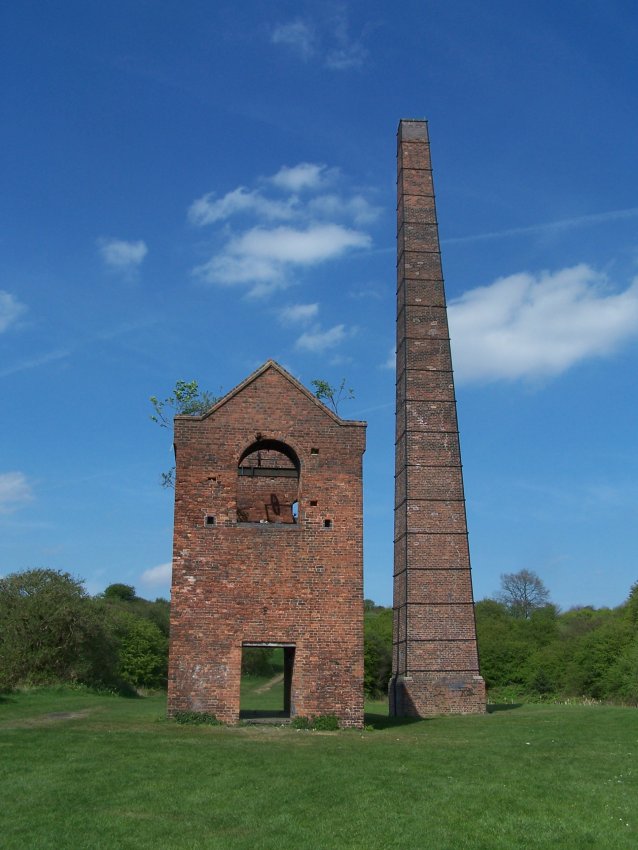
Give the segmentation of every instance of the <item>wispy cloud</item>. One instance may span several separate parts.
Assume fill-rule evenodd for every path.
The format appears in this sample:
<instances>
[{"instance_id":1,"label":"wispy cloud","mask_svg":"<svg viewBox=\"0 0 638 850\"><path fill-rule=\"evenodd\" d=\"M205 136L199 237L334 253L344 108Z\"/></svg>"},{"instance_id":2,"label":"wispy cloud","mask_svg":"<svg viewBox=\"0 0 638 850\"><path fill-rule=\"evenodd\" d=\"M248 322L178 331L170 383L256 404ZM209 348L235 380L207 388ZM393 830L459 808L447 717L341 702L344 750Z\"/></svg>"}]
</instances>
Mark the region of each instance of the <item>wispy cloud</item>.
<instances>
[{"instance_id":1,"label":"wispy cloud","mask_svg":"<svg viewBox=\"0 0 638 850\"><path fill-rule=\"evenodd\" d=\"M284 45L289 48L300 58L307 61L315 55L317 48L314 27L309 23L300 19L296 19L277 26L273 29L271 36L271 40L273 44Z\"/></svg>"},{"instance_id":2,"label":"wispy cloud","mask_svg":"<svg viewBox=\"0 0 638 850\"><path fill-rule=\"evenodd\" d=\"M106 265L112 269L122 272L131 272L139 267L148 253L147 244L143 240L131 241L103 237L98 240L98 248L101 256Z\"/></svg>"},{"instance_id":3,"label":"wispy cloud","mask_svg":"<svg viewBox=\"0 0 638 850\"><path fill-rule=\"evenodd\" d=\"M338 71L361 68L367 58L368 52L364 46L361 38L350 38L348 22L345 11L341 10L332 18L329 32L331 32L332 38L328 43L328 47L325 58L325 64L329 69Z\"/></svg>"},{"instance_id":4,"label":"wispy cloud","mask_svg":"<svg viewBox=\"0 0 638 850\"><path fill-rule=\"evenodd\" d=\"M338 324L326 330L322 330L318 325L310 331L302 333L295 343L297 349L314 353L322 353L329 349L336 347L346 339L348 335L344 324Z\"/></svg>"},{"instance_id":5,"label":"wispy cloud","mask_svg":"<svg viewBox=\"0 0 638 850\"><path fill-rule=\"evenodd\" d=\"M26 305L22 304L14 295L4 290L0 290L0 333L6 331L27 309Z\"/></svg>"},{"instance_id":6,"label":"wispy cloud","mask_svg":"<svg viewBox=\"0 0 638 850\"><path fill-rule=\"evenodd\" d=\"M65 359L69 357L72 353L70 349L58 349L30 358L20 360L15 363L0 369L0 378L24 371L40 367L49 363Z\"/></svg>"},{"instance_id":7,"label":"wispy cloud","mask_svg":"<svg viewBox=\"0 0 638 850\"><path fill-rule=\"evenodd\" d=\"M290 305L279 310L279 318L282 323L288 325L295 325L304 324L315 318L319 311L319 305L317 303L301 304Z\"/></svg>"},{"instance_id":8,"label":"wispy cloud","mask_svg":"<svg viewBox=\"0 0 638 850\"><path fill-rule=\"evenodd\" d=\"M456 376L458 380L466 382L544 378L559 375L583 360L608 355L630 338L638 337L638 278L623 292L614 292L605 276L585 264L537 275L522 273L498 279L492 284L472 290L450 303L448 310Z\"/></svg>"},{"instance_id":9,"label":"wispy cloud","mask_svg":"<svg viewBox=\"0 0 638 850\"><path fill-rule=\"evenodd\" d=\"M313 61L318 62L330 70L341 71L362 67L368 56L368 52L363 43L363 36L352 37L346 13L343 8L338 8L336 13L313 20L299 17L275 26L271 34L271 42L276 45L281 45L288 49L298 58L306 62Z\"/></svg>"},{"instance_id":10,"label":"wispy cloud","mask_svg":"<svg viewBox=\"0 0 638 850\"><path fill-rule=\"evenodd\" d=\"M148 569L143 572L140 577L141 583L147 586L154 587L168 584L170 586L172 575L172 562L167 562Z\"/></svg>"},{"instance_id":11,"label":"wispy cloud","mask_svg":"<svg viewBox=\"0 0 638 850\"><path fill-rule=\"evenodd\" d=\"M396 350L394 344L388 352L387 359L379 365L381 368L394 370L396 367Z\"/></svg>"},{"instance_id":12,"label":"wispy cloud","mask_svg":"<svg viewBox=\"0 0 638 850\"><path fill-rule=\"evenodd\" d=\"M335 224L315 224L303 230L286 227L269 228L260 227L254 228L228 242L222 252L194 270L205 282L229 285L240 283L253 284L252 294L263 294L284 283L286 270L290 266L310 266L338 257L351 248L367 248L371 238L366 234Z\"/></svg>"},{"instance_id":13,"label":"wispy cloud","mask_svg":"<svg viewBox=\"0 0 638 850\"><path fill-rule=\"evenodd\" d=\"M291 198L284 201L267 199L257 190L250 191L243 187L239 187L216 200L214 193L208 193L193 202L188 212L188 217L191 223L200 226L224 220L239 214L252 214L270 220L285 220L293 217L296 198Z\"/></svg>"},{"instance_id":14,"label":"wispy cloud","mask_svg":"<svg viewBox=\"0 0 638 850\"><path fill-rule=\"evenodd\" d=\"M0 514L10 513L33 499L32 487L23 473L18 471L11 471L13 472L0 473Z\"/></svg>"},{"instance_id":15,"label":"wispy cloud","mask_svg":"<svg viewBox=\"0 0 638 850\"><path fill-rule=\"evenodd\" d=\"M361 195L357 194L349 198L344 198L335 194L325 194L312 199L308 204L309 213L324 217L350 217L356 226L362 226L370 224L378 219L381 213L381 209L373 205Z\"/></svg>"},{"instance_id":16,"label":"wispy cloud","mask_svg":"<svg viewBox=\"0 0 638 850\"><path fill-rule=\"evenodd\" d=\"M269 178L269 182L281 189L290 192L297 193L307 189L318 189L338 176L338 169L329 169L323 164L319 164L303 162L291 167L282 166L276 174Z\"/></svg>"},{"instance_id":17,"label":"wispy cloud","mask_svg":"<svg viewBox=\"0 0 638 850\"><path fill-rule=\"evenodd\" d=\"M522 235L547 234L552 234L581 227L638 217L638 207L609 211L601 213L586 215L521 227L500 230L460 237L454 237L441 240L445 244L458 244L489 240L495 240Z\"/></svg>"},{"instance_id":18,"label":"wispy cloud","mask_svg":"<svg viewBox=\"0 0 638 850\"><path fill-rule=\"evenodd\" d=\"M262 295L287 284L290 270L324 263L353 250L369 249L372 239L363 228L377 217L380 212L359 192L348 194L343 188L348 182L340 178L341 192L324 191L336 178L339 172L324 165L304 162L294 166L284 166L274 176L260 179L258 188L239 187L218 199L210 192L193 203L189 210L189 220L197 226L218 225L234 216L240 222L234 233L229 226L213 228L213 236L220 245L209 259L195 268L194 273L204 282L222 285L247 285L251 295ZM285 224L273 224L277 219L289 221Z\"/></svg>"}]
</instances>

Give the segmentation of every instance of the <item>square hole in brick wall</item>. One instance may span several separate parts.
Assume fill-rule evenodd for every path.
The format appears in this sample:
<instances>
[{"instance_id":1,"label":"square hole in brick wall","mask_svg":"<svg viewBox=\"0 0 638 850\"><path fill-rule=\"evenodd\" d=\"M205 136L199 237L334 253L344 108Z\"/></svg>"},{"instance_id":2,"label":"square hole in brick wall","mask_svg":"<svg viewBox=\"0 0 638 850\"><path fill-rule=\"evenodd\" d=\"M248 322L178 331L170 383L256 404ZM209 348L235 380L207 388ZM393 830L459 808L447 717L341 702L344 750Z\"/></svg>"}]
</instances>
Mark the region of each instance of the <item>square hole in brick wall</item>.
<instances>
[{"instance_id":1,"label":"square hole in brick wall","mask_svg":"<svg viewBox=\"0 0 638 850\"><path fill-rule=\"evenodd\" d=\"M328 529L333 527L333 523L332 519L324 519L323 524L324 528Z\"/></svg>"},{"instance_id":2,"label":"square hole in brick wall","mask_svg":"<svg viewBox=\"0 0 638 850\"><path fill-rule=\"evenodd\" d=\"M216 524L216 517L213 515L206 515L205 520L205 525L208 526L215 526Z\"/></svg>"}]
</instances>

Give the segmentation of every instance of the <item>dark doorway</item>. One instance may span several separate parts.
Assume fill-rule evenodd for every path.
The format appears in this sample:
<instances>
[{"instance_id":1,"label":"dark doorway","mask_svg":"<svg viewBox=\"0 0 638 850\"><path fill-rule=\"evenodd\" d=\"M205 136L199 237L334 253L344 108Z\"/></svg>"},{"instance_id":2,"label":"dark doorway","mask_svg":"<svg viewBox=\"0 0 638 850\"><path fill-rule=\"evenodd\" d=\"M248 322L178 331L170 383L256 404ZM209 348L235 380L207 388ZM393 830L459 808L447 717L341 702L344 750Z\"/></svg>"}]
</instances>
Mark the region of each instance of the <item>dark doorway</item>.
<instances>
[{"instance_id":1,"label":"dark doorway","mask_svg":"<svg viewBox=\"0 0 638 850\"><path fill-rule=\"evenodd\" d=\"M242 645L242 665L240 707L240 718L251 720L285 720L295 712L292 705L292 683L294 664L295 647L291 645L264 643Z\"/></svg>"}]
</instances>

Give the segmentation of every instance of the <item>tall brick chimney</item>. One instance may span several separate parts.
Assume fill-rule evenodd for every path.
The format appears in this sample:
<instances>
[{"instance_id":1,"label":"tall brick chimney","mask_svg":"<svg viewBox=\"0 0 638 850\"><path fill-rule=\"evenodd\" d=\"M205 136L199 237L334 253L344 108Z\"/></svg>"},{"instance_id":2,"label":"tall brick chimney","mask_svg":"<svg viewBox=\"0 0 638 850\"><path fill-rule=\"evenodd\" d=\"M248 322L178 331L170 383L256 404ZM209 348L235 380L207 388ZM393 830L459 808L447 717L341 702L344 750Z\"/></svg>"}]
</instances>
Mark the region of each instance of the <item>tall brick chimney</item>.
<instances>
[{"instance_id":1,"label":"tall brick chimney","mask_svg":"<svg viewBox=\"0 0 638 850\"><path fill-rule=\"evenodd\" d=\"M390 690L390 713L395 716L422 716L443 713L481 713L485 711L485 686L479 670L464 495L451 356L433 184L427 121L401 120L398 130L397 286L396 427L393 662Z\"/></svg>"}]
</instances>

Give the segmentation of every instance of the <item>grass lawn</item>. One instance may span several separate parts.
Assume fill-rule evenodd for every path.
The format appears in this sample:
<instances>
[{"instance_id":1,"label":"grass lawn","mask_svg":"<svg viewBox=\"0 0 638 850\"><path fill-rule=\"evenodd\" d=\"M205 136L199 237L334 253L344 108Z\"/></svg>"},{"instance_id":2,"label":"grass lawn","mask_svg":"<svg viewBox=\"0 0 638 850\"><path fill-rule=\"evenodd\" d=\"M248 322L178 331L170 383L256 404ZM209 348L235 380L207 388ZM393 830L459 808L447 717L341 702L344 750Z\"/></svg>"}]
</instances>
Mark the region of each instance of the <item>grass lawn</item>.
<instances>
[{"instance_id":1,"label":"grass lawn","mask_svg":"<svg viewBox=\"0 0 638 850\"><path fill-rule=\"evenodd\" d=\"M259 850L360 848L510 850L517 848L614 848L638 848L638 712L634 709L599 706L508 706L479 717L451 717L399 723L384 716L384 704L370 705L372 731L308 732L285 727L254 726L224 727L182 726L166 720L164 696L130 699L69 690L40 690L0 697L0 845L4 848L56 848L207 848Z\"/></svg>"}]
</instances>

